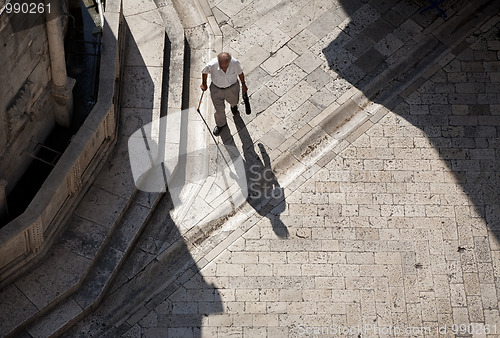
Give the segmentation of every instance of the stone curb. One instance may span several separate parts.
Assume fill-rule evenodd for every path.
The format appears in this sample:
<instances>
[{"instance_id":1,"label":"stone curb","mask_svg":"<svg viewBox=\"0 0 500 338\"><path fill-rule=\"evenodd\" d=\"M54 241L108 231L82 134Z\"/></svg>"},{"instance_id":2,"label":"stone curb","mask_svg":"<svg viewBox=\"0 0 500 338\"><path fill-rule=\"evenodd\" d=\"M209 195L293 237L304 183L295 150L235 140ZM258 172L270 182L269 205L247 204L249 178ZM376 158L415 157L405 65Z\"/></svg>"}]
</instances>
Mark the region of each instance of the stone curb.
<instances>
[{"instance_id":1,"label":"stone curb","mask_svg":"<svg viewBox=\"0 0 500 338\"><path fill-rule=\"evenodd\" d=\"M374 123L383 116L383 112L377 114L382 105L390 107L394 106L393 99L420 77L428 78L438 70L437 65L431 61L438 60L450 53L457 54L466 47L463 43L464 39L478 29L480 25L488 21L498 10L497 6L488 0L483 0L478 2L470 2L461 9L459 13L443 24L436 33L436 36L432 35L425 39L408 53L408 57L386 70L361 91L346 93L345 101L339 108L335 102L323 112L319 116L327 116L306 135L292 146L291 153L295 159L291 159L287 153L283 153L273 164L273 168L282 174L283 178L290 176L289 169L295 173L291 176L297 176L322 157L326 155L353 132L366 123ZM485 16L468 14L476 11L481 11ZM310 150L312 145L315 151ZM452 31L455 35L451 38Z\"/></svg>"}]
</instances>

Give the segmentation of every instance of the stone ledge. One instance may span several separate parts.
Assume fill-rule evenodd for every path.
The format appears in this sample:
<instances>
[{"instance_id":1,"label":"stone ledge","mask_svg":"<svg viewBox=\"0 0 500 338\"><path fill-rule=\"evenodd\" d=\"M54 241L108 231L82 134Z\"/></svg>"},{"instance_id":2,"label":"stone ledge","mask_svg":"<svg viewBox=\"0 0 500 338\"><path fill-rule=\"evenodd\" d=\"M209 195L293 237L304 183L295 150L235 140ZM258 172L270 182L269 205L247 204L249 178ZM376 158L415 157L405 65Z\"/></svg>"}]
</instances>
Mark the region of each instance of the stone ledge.
<instances>
[{"instance_id":1,"label":"stone ledge","mask_svg":"<svg viewBox=\"0 0 500 338\"><path fill-rule=\"evenodd\" d=\"M0 230L0 254L3 258L3 264L0 271L0 287L3 287L34 265L48 250L53 242L54 238L60 231L61 225L68 219L69 215L78 203L84 192L113 147L115 140L116 120L115 99L118 95L118 89L115 77L119 72L118 51L116 43L110 43L108 48L103 50L103 59L112 62L106 67L104 62L100 76L100 83L103 90L96 105L80 130L73 138L70 144L40 190L30 204L25 212ZM11 243L21 232L26 234L24 246L25 250L21 255L13 255ZM114 18L115 27L109 25L105 27L104 40L117 40L114 36L118 35L118 18ZM33 241L34 237L27 236L35 230L38 237Z\"/></svg>"}]
</instances>

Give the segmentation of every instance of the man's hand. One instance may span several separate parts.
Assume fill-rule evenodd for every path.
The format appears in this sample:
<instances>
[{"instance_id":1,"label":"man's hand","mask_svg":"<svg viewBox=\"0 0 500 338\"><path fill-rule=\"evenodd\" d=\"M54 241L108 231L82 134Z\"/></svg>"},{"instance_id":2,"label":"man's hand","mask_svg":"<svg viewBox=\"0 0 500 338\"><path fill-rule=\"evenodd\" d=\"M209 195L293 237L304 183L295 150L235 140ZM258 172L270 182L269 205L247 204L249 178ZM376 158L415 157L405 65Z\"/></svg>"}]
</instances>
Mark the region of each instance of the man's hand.
<instances>
[{"instance_id":1,"label":"man's hand","mask_svg":"<svg viewBox=\"0 0 500 338\"><path fill-rule=\"evenodd\" d=\"M238 75L238 76L240 80L241 83L242 93L246 93L248 89L245 82L245 77L243 72Z\"/></svg>"},{"instance_id":2,"label":"man's hand","mask_svg":"<svg viewBox=\"0 0 500 338\"><path fill-rule=\"evenodd\" d=\"M202 83L200 86L200 87L202 91L206 91L208 87L207 84Z\"/></svg>"}]
</instances>

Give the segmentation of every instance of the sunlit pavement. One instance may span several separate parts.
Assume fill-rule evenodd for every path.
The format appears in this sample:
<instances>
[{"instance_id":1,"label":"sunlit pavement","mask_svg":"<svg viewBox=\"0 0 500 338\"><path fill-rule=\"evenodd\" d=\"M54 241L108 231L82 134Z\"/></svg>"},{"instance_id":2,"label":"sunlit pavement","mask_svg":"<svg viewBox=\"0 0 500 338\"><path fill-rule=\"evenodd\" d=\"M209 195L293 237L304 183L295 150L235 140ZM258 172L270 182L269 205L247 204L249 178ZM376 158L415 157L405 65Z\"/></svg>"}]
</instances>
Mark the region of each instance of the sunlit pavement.
<instances>
[{"instance_id":1,"label":"sunlit pavement","mask_svg":"<svg viewBox=\"0 0 500 338\"><path fill-rule=\"evenodd\" d=\"M251 199L244 217L230 219L204 243L181 242L180 247L191 255L188 259L165 262L151 248L155 240L173 242L181 238L172 223L159 216L154 217L118 281L95 314L78 324L72 332L100 332L127 337L256 337L337 336L370 337L413 336L417 337L500 336L500 319L498 298L500 205L499 147L500 119L500 55L498 7L478 8L475 16L464 16L467 1L445 1L441 5L449 17L445 21L434 8L420 15L421 7L410 1L221 1L208 2L223 34L223 48L242 61L247 76L253 115L230 118L229 128L220 143L236 146L257 177L261 193L274 192L260 204ZM156 292L145 295L126 316L114 316L113 301L127 299L127 284L157 283ZM133 270L145 260L162 262L145 275ZM350 120L347 124L333 118L343 114ZM105 327L105 331L96 330L96 323ZM455 32L448 29L455 19ZM452 40L453 33L464 38Z\"/></svg>"}]
</instances>

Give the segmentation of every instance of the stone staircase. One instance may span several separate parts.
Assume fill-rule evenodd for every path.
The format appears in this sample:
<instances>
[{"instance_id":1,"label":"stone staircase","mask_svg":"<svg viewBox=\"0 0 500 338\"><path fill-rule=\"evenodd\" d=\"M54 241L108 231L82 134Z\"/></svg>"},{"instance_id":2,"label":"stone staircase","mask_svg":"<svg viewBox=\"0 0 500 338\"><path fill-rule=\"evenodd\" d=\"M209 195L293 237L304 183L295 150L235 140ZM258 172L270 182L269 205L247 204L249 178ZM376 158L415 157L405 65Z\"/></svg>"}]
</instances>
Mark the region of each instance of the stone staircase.
<instances>
[{"instance_id":1,"label":"stone staircase","mask_svg":"<svg viewBox=\"0 0 500 338\"><path fill-rule=\"evenodd\" d=\"M205 41L202 18L193 18L188 7L179 6L179 2L141 0L128 2L123 11L130 32L124 79L120 136L115 150L98 177L86 194L62 236L41 265L0 292L3 307L0 311L0 335L7 336L22 334L36 337L60 335L96 308L118 273L156 207L165 200L162 193L147 193L137 190L129 168L127 140L137 129L152 121L151 116L160 117L166 111L169 148L173 153L166 158L189 154L201 149L210 140L199 117L191 110L169 123L169 114L187 106L197 107L199 93L188 82L200 80L187 69L199 70L211 53L204 48ZM306 169L304 164L312 163L331 151L331 142L322 142L324 131L345 133L337 137L340 143L350 132L362 129L367 120L380 118L380 114L374 114L379 107L370 107L366 94L352 97L352 105L324 111L329 115L321 125L323 135L318 128L290 149L290 153L276 160L275 165L288 170L287 177L280 177L283 186L287 186L296 175L290 175L291 171L302 172ZM204 220L192 220L187 210L197 203L188 196L197 196L211 183L203 180L210 168L204 156L191 156L185 163L184 168L202 168L201 172L183 173L185 183L174 192L175 197L186 202L183 208L176 209L172 216L182 235L196 233L195 225ZM234 219L230 229L211 240L212 246L193 254L195 260L210 259L206 254L216 255L225 242L233 241L245 230L239 228L240 221ZM401 63L400 67L409 69L402 84L409 84L424 73L432 73L432 64L424 62L437 57L430 51L410 63ZM457 30L463 26L459 18L440 33L440 39L448 41L446 50L460 49L458 35L467 35ZM386 93L405 90L396 82L386 84ZM175 250L174 245L163 251L159 260L166 262ZM212 46L219 46L214 50L221 50L220 35L208 36ZM317 151L305 153L304 150L316 140L318 144ZM205 220L214 219L213 208L206 212ZM206 14L206 8L202 8L210 27L214 18ZM194 243L207 237L201 234L192 237ZM140 84L141 79L153 85L145 89ZM342 124L347 117L356 128ZM247 206L243 218L255 211ZM171 275L163 284L169 284L177 276ZM167 92L161 91L168 78L169 87ZM178 169L169 166L170 173L178 174ZM209 111L206 97L202 111ZM160 51L169 50L165 61ZM393 97L381 97L381 101L391 101ZM147 25L150 29L139 29L141 24ZM445 49L438 49L439 54L445 54ZM385 78L391 78L391 68ZM295 162L299 168L292 170ZM451 42L453 35L457 42ZM203 133L207 138L198 137Z\"/></svg>"},{"instance_id":2,"label":"stone staircase","mask_svg":"<svg viewBox=\"0 0 500 338\"><path fill-rule=\"evenodd\" d=\"M94 182L86 193L67 225L65 230L40 265L5 288L0 293L2 304L0 312L0 336L21 336L43 337L60 335L76 322L94 310L110 286L121 266L126 259L159 202L166 195L162 192L144 192L137 189L131 173L126 141L135 130L148 122L165 114L167 141L166 158L179 158L181 122L173 113L171 118L168 112L180 111L182 106L185 57L184 30L171 1L144 1L123 1L122 11L128 32L122 84L122 106L118 140L115 149Z\"/></svg>"}]
</instances>

